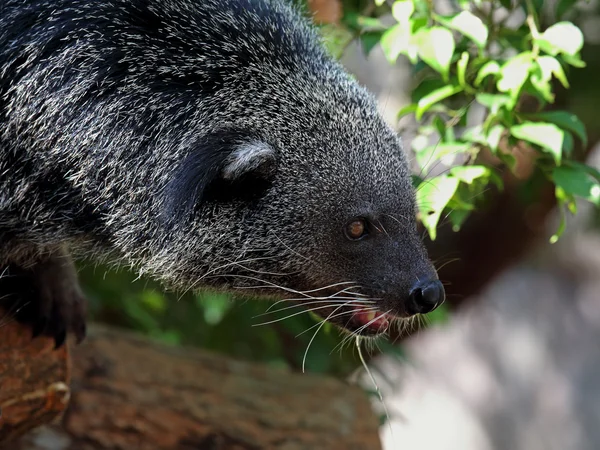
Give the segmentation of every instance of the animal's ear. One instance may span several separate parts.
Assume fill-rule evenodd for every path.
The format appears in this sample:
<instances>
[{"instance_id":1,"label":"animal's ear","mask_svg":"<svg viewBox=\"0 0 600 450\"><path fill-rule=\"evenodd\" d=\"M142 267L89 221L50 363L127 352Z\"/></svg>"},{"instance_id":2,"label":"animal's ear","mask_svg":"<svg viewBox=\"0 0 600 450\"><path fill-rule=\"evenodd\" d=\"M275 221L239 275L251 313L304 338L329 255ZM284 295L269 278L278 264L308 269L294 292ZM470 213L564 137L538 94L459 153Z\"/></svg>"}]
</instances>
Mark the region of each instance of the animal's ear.
<instances>
[{"instance_id":1,"label":"animal's ear","mask_svg":"<svg viewBox=\"0 0 600 450\"><path fill-rule=\"evenodd\" d=\"M273 147L266 143L258 140L252 140L235 146L233 150L226 159L222 171L222 179L231 181L240 180L250 174L261 177L268 178L274 173L276 166L276 153Z\"/></svg>"},{"instance_id":2,"label":"animal's ear","mask_svg":"<svg viewBox=\"0 0 600 450\"><path fill-rule=\"evenodd\" d=\"M203 138L201 143L194 145L194 149L179 163L164 191L163 215L167 222L179 222L189 217L198 205L206 201L223 202L238 200L251 200L261 196L269 187L277 166L277 153L271 145L256 137L227 132L219 132Z\"/></svg>"}]
</instances>

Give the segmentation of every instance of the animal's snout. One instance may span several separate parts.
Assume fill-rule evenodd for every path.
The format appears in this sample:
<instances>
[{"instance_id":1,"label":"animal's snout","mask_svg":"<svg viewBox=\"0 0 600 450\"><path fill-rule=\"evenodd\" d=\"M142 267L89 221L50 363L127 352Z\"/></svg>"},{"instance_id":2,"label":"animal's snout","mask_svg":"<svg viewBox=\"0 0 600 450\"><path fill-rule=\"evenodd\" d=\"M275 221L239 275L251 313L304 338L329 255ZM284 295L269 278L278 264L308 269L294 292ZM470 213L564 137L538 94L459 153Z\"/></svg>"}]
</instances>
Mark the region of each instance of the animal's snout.
<instances>
[{"instance_id":1,"label":"animal's snout","mask_svg":"<svg viewBox=\"0 0 600 450\"><path fill-rule=\"evenodd\" d=\"M412 315L415 314L422 314L431 312L443 303L445 299L445 292L442 283L436 279L425 279L415 284L410 292L406 307L406 312Z\"/></svg>"}]
</instances>

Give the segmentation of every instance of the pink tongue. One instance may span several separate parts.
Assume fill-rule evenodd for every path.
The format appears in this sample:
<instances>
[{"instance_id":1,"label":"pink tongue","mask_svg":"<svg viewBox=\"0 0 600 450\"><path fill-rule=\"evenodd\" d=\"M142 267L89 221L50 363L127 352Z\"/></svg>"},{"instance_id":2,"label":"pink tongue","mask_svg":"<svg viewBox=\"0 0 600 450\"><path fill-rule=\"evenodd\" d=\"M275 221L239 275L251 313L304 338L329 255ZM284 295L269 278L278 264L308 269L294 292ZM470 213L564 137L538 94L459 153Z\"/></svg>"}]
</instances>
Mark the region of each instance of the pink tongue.
<instances>
[{"instance_id":1,"label":"pink tongue","mask_svg":"<svg viewBox=\"0 0 600 450\"><path fill-rule=\"evenodd\" d=\"M381 330L385 330L388 328L389 324L385 314L380 312L375 312L375 315L373 317L373 311L363 309L363 307L359 306L354 306L355 312L353 316L356 321L361 326L369 324L368 327L378 331Z\"/></svg>"}]
</instances>

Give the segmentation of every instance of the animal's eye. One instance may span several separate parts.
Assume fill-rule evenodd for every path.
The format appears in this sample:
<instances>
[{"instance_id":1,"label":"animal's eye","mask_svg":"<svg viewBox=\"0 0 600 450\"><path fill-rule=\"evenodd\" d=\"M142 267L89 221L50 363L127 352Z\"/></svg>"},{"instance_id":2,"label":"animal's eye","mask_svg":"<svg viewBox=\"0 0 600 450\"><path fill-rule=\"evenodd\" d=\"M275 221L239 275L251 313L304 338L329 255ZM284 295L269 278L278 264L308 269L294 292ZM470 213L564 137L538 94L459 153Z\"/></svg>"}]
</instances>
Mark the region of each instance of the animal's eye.
<instances>
[{"instance_id":1,"label":"animal's eye","mask_svg":"<svg viewBox=\"0 0 600 450\"><path fill-rule=\"evenodd\" d=\"M367 224L364 218L356 218L351 221L346 225L345 230L346 237L351 240L358 240L364 237L368 234L367 229Z\"/></svg>"}]
</instances>

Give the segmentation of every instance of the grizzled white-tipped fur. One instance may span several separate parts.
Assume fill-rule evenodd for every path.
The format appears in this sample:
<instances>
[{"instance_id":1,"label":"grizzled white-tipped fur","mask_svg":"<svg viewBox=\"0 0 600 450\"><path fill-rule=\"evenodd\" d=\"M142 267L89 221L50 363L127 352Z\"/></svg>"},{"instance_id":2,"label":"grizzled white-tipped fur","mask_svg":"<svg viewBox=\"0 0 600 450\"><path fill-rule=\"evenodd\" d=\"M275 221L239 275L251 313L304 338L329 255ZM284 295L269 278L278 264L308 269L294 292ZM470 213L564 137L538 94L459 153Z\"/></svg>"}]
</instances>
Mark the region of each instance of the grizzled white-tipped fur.
<instances>
[{"instance_id":1,"label":"grizzled white-tipped fur","mask_svg":"<svg viewBox=\"0 0 600 450\"><path fill-rule=\"evenodd\" d=\"M19 265L20 259L30 259L33 264L59 249L130 265L173 286L183 288L273 285L286 287L287 291L265 290L273 294L314 289L341 282L354 282L364 294L383 299L382 308L402 310L401 300L415 279L434 273L415 229L414 198L410 176L399 139L379 115L374 99L325 53L314 30L296 8L281 0L0 0L0 264ZM342 230L353 217L365 217L375 225L370 241L348 242ZM385 230L385 235L375 237L375 230Z\"/></svg>"}]
</instances>

